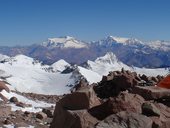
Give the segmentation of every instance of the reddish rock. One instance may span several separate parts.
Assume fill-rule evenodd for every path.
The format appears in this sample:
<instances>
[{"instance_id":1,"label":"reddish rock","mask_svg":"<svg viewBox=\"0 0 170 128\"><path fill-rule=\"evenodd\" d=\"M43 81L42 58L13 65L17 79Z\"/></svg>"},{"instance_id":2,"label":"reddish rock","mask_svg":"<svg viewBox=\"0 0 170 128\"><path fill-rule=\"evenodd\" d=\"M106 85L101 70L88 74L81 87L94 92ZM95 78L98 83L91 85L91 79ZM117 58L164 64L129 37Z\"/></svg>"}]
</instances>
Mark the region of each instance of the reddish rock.
<instances>
[{"instance_id":1,"label":"reddish rock","mask_svg":"<svg viewBox=\"0 0 170 128\"><path fill-rule=\"evenodd\" d=\"M41 120L47 118L47 115L46 114L42 112L38 112L37 114L36 112L36 118L40 119Z\"/></svg>"},{"instance_id":2,"label":"reddish rock","mask_svg":"<svg viewBox=\"0 0 170 128\"><path fill-rule=\"evenodd\" d=\"M152 128L153 121L148 117L137 113L131 113L123 111L124 112L120 112L116 114L111 115L102 121L97 124L96 128Z\"/></svg>"},{"instance_id":3,"label":"reddish rock","mask_svg":"<svg viewBox=\"0 0 170 128\"><path fill-rule=\"evenodd\" d=\"M18 128L22 127L22 128L26 127L25 128L30 126L24 122L18 122L20 123L16 123L15 127Z\"/></svg>"},{"instance_id":4,"label":"reddish rock","mask_svg":"<svg viewBox=\"0 0 170 128\"><path fill-rule=\"evenodd\" d=\"M11 115L11 106L3 105L5 104L0 104L0 117L7 117L10 113Z\"/></svg>"},{"instance_id":5,"label":"reddish rock","mask_svg":"<svg viewBox=\"0 0 170 128\"><path fill-rule=\"evenodd\" d=\"M58 103L56 103L56 105L54 113L54 117L52 122L50 128L89 128L94 127L94 126L98 121L98 120L91 116L87 111L88 110L78 110L72 111L70 110L68 111L62 108L62 106Z\"/></svg>"},{"instance_id":6,"label":"reddish rock","mask_svg":"<svg viewBox=\"0 0 170 128\"><path fill-rule=\"evenodd\" d=\"M88 109L92 107L100 104L100 102L94 91L92 87L84 87L86 88L82 88L77 91L72 93L73 94L68 94L63 97L59 102L63 108L70 110Z\"/></svg>"},{"instance_id":7,"label":"reddish rock","mask_svg":"<svg viewBox=\"0 0 170 128\"><path fill-rule=\"evenodd\" d=\"M9 88L7 87L3 81L0 81L0 93L3 89L6 90L8 92L10 92Z\"/></svg>"},{"instance_id":8,"label":"reddish rock","mask_svg":"<svg viewBox=\"0 0 170 128\"><path fill-rule=\"evenodd\" d=\"M15 97L11 97L9 101L14 103L18 102L18 99Z\"/></svg>"},{"instance_id":9,"label":"reddish rock","mask_svg":"<svg viewBox=\"0 0 170 128\"><path fill-rule=\"evenodd\" d=\"M15 102L16 106L24 108L25 106L25 104L21 102L16 102L16 104Z\"/></svg>"},{"instance_id":10,"label":"reddish rock","mask_svg":"<svg viewBox=\"0 0 170 128\"><path fill-rule=\"evenodd\" d=\"M139 82L136 78L137 76L138 75L129 71L123 71L119 74L115 73L111 73L107 76L104 76L101 82L96 86L94 86L94 89L97 94L98 97L103 98L107 98L111 97L116 96L122 91L129 90L135 86L136 86L140 83Z\"/></svg>"},{"instance_id":11,"label":"reddish rock","mask_svg":"<svg viewBox=\"0 0 170 128\"><path fill-rule=\"evenodd\" d=\"M118 97L113 98L109 98L109 100L108 100L102 104L98 106L96 106L90 109L89 112L92 115L98 119L101 120L112 114L113 114L123 111L133 112L140 113L142 112L141 107L141 106L144 102L144 99L140 96L135 94L131 94L127 92L123 92L119 94Z\"/></svg>"},{"instance_id":12,"label":"reddish rock","mask_svg":"<svg viewBox=\"0 0 170 128\"><path fill-rule=\"evenodd\" d=\"M163 88L155 86L148 86L144 87L136 86L138 87L134 87L132 91L133 93L138 94L145 98L146 100L150 100L165 99L170 99L170 89Z\"/></svg>"},{"instance_id":13,"label":"reddish rock","mask_svg":"<svg viewBox=\"0 0 170 128\"><path fill-rule=\"evenodd\" d=\"M54 110L53 110L50 108L43 108L42 112L46 114L48 116L46 117L52 118L53 116Z\"/></svg>"}]
</instances>

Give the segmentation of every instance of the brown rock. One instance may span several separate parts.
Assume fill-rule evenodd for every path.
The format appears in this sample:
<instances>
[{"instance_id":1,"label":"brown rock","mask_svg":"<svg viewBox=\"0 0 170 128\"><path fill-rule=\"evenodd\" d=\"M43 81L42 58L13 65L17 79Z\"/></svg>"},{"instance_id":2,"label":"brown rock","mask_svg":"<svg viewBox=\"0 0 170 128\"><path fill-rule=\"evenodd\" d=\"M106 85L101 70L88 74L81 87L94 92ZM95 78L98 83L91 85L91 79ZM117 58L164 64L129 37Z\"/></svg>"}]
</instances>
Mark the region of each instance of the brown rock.
<instances>
[{"instance_id":1,"label":"brown rock","mask_svg":"<svg viewBox=\"0 0 170 128\"><path fill-rule=\"evenodd\" d=\"M143 74L141 77L141 79L147 82L149 81L148 77L147 76Z\"/></svg>"},{"instance_id":2,"label":"brown rock","mask_svg":"<svg viewBox=\"0 0 170 128\"><path fill-rule=\"evenodd\" d=\"M138 94L145 98L146 100L150 100L165 99L169 99L170 97L170 89L163 88L155 86L148 86L144 87L136 86L138 87L134 87L132 91L133 93Z\"/></svg>"},{"instance_id":3,"label":"brown rock","mask_svg":"<svg viewBox=\"0 0 170 128\"><path fill-rule=\"evenodd\" d=\"M1 104L0 107L0 117L7 117L10 113L11 115L11 106L9 106Z\"/></svg>"},{"instance_id":4,"label":"brown rock","mask_svg":"<svg viewBox=\"0 0 170 128\"><path fill-rule=\"evenodd\" d=\"M84 87L86 88L82 88L77 91L72 93L73 94L69 94L65 95L66 96L62 98L59 102L63 108L70 110L76 110L83 109L87 109L100 104L100 102L94 91L92 87Z\"/></svg>"},{"instance_id":5,"label":"brown rock","mask_svg":"<svg viewBox=\"0 0 170 128\"><path fill-rule=\"evenodd\" d=\"M139 82L136 78L137 75L136 74L124 71L123 72L123 73L113 76L115 77L109 76L107 76L103 77L103 79L100 83L99 82L97 86L94 86L94 89L97 94L98 97L103 98L107 98L111 97L116 96L122 91L129 90L135 86L136 86L140 83Z\"/></svg>"},{"instance_id":6,"label":"brown rock","mask_svg":"<svg viewBox=\"0 0 170 128\"><path fill-rule=\"evenodd\" d=\"M3 81L0 81L0 93L3 89L6 90L8 92L10 92L9 88L7 87Z\"/></svg>"},{"instance_id":7,"label":"brown rock","mask_svg":"<svg viewBox=\"0 0 170 128\"><path fill-rule=\"evenodd\" d=\"M47 118L47 114L46 114L42 112L38 112L36 115L36 119L37 118L41 120Z\"/></svg>"},{"instance_id":8,"label":"brown rock","mask_svg":"<svg viewBox=\"0 0 170 128\"><path fill-rule=\"evenodd\" d=\"M159 82L159 79L155 77L151 77L151 80L157 83Z\"/></svg>"},{"instance_id":9,"label":"brown rock","mask_svg":"<svg viewBox=\"0 0 170 128\"><path fill-rule=\"evenodd\" d=\"M104 103L98 106L96 106L90 109L89 112L92 115L98 119L101 120L112 114L114 114L122 111L126 111L131 112L140 113L142 112L141 107L141 106L144 102L144 99L140 96L135 94L131 94L127 92L123 92L119 94L118 97L113 98L109 98L109 100L108 100Z\"/></svg>"},{"instance_id":10,"label":"brown rock","mask_svg":"<svg viewBox=\"0 0 170 128\"><path fill-rule=\"evenodd\" d=\"M18 122L20 123L16 123L15 126L15 127L19 128L20 127L29 127L29 125L24 122Z\"/></svg>"},{"instance_id":11,"label":"brown rock","mask_svg":"<svg viewBox=\"0 0 170 128\"><path fill-rule=\"evenodd\" d=\"M62 106L58 103L56 103L56 105L54 113L54 117L51 125L50 128L90 128L94 127L94 125L98 122L97 119L93 118L87 111L87 110L70 111L70 110L68 111L62 108Z\"/></svg>"},{"instance_id":12,"label":"brown rock","mask_svg":"<svg viewBox=\"0 0 170 128\"><path fill-rule=\"evenodd\" d=\"M9 99L11 100L9 101L14 103L18 102L18 99L16 97L12 97Z\"/></svg>"},{"instance_id":13,"label":"brown rock","mask_svg":"<svg viewBox=\"0 0 170 128\"><path fill-rule=\"evenodd\" d=\"M131 113L123 111L124 112L122 112L115 114L112 115L108 117L102 121L97 124L96 128L152 128L152 123L153 123L151 119L150 118L140 114L135 113Z\"/></svg>"},{"instance_id":14,"label":"brown rock","mask_svg":"<svg viewBox=\"0 0 170 128\"><path fill-rule=\"evenodd\" d=\"M46 117L52 118L53 116L54 111L50 108L43 108L42 112L46 114L48 116Z\"/></svg>"},{"instance_id":15,"label":"brown rock","mask_svg":"<svg viewBox=\"0 0 170 128\"><path fill-rule=\"evenodd\" d=\"M88 85L88 83L86 79L81 79L79 83L78 84L74 86L73 90L77 91L78 90L79 90L84 87L87 87Z\"/></svg>"},{"instance_id":16,"label":"brown rock","mask_svg":"<svg viewBox=\"0 0 170 128\"><path fill-rule=\"evenodd\" d=\"M21 102L16 102L16 104L15 102L16 106L24 108L25 106L25 104Z\"/></svg>"}]
</instances>

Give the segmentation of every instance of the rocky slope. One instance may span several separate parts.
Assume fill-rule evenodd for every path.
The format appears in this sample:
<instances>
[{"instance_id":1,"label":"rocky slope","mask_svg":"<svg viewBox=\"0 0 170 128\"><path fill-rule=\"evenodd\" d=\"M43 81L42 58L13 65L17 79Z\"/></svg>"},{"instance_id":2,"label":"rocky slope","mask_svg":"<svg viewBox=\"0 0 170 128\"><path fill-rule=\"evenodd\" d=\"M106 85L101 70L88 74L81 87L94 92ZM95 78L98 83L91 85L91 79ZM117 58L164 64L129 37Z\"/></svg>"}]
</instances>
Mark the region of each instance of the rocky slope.
<instances>
[{"instance_id":1,"label":"rocky slope","mask_svg":"<svg viewBox=\"0 0 170 128\"><path fill-rule=\"evenodd\" d=\"M46 128L50 127L53 128L90 128L94 127L99 128L108 128L112 127L121 128L130 128L128 127L141 128L145 127L150 128L169 128L170 120L170 103L169 96L170 90L165 88L156 87L155 85L165 77L157 75L159 76L154 77L143 75L137 74L137 73L122 69L121 71L116 71L110 72L107 76L103 76L102 80L100 82L93 84L89 84L84 78L75 86L71 93L64 95L59 96L55 95L48 95L29 93L23 93L9 90L7 83L0 82L0 91L1 96L0 109L0 126L9 128L13 127Z\"/></svg>"},{"instance_id":2,"label":"rocky slope","mask_svg":"<svg viewBox=\"0 0 170 128\"><path fill-rule=\"evenodd\" d=\"M80 84L74 93L66 95L56 103L53 120L50 127L53 128L90 128L94 127L99 128L111 128L109 127L118 128L145 128L143 127L150 128L169 128L170 120L170 106L160 101L167 100L168 103L169 101L168 93L169 95L170 91L169 89L167 89L153 86L157 83L164 78L159 76L150 78L146 76L141 76L135 73L128 71L118 71L112 72L107 76L103 78L101 82L88 86ZM150 90L151 99L147 99L146 96ZM138 88L138 91L135 89Z\"/></svg>"}]
</instances>

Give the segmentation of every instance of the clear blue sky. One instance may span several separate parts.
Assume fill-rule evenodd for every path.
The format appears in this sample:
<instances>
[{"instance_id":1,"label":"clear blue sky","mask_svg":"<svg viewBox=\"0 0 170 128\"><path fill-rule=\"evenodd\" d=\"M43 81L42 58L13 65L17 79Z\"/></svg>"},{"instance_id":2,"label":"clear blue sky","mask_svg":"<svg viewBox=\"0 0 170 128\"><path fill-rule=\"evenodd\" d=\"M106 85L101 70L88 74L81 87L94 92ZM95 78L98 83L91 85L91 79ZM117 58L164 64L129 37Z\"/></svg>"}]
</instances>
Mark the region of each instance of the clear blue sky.
<instances>
[{"instance_id":1,"label":"clear blue sky","mask_svg":"<svg viewBox=\"0 0 170 128\"><path fill-rule=\"evenodd\" d=\"M79 39L87 41L96 40L103 38L109 35L127 37L135 37L142 40L170 40L170 0L0 0L0 45L27 45L35 43L40 43L45 40L49 37L56 37L68 35L73 36Z\"/></svg>"}]
</instances>

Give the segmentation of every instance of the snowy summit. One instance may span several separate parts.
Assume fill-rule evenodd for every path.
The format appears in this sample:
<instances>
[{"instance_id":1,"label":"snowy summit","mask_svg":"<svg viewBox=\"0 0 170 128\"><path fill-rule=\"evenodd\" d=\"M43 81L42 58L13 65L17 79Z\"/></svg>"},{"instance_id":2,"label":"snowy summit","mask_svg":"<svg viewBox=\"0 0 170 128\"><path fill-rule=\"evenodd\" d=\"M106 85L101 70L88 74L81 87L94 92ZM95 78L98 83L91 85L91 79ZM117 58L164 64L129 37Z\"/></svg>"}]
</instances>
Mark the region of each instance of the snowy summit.
<instances>
[{"instance_id":1,"label":"snowy summit","mask_svg":"<svg viewBox=\"0 0 170 128\"><path fill-rule=\"evenodd\" d=\"M43 42L42 45L42 46L52 48L58 47L61 48L87 48L87 44L79 40L78 40L73 37L67 36L63 37L55 38L48 38L47 42Z\"/></svg>"}]
</instances>

